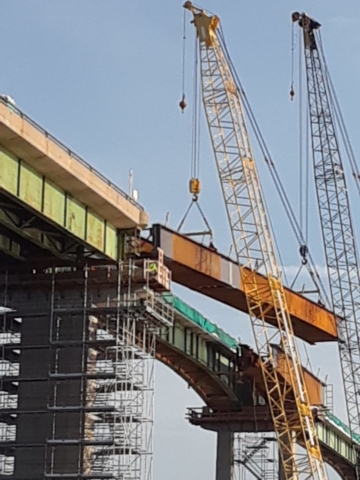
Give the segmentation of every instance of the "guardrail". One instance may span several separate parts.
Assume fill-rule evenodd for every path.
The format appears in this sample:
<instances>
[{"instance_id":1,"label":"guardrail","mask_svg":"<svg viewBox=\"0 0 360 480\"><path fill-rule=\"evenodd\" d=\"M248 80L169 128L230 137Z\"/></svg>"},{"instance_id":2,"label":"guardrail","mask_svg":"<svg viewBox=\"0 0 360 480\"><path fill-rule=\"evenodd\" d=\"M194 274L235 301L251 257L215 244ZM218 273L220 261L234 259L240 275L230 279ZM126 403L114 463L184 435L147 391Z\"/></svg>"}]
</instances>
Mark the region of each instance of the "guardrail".
<instances>
[{"instance_id":1,"label":"guardrail","mask_svg":"<svg viewBox=\"0 0 360 480\"><path fill-rule=\"evenodd\" d=\"M43 134L58 146L62 149L70 156L87 168L99 178L112 188L119 194L128 201L135 206L144 212L144 207L143 207L131 197L122 190L116 185L104 176L104 175L94 168L87 162L57 139L42 127L14 105L8 102L0 96L0 103L4 105L19 116L30 124L36 129Z\"/></svg>"}]
</instances>

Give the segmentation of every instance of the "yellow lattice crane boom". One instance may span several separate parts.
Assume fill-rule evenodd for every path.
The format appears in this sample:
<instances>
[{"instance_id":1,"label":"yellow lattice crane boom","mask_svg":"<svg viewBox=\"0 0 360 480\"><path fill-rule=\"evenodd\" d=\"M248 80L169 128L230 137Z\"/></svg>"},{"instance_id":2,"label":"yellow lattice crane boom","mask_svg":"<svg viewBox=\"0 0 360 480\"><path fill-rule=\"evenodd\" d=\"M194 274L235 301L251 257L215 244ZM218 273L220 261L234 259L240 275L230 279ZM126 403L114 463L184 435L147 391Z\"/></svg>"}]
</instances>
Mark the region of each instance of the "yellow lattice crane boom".
<instances>
[{"instance_id":1,"label":"yellow lattice crane boom","mask_svg":"<svg viewBox=\"0 0 360 480\"><path fill-rule=\"evenodd\" d=\"M232 235L233 244L239 265L258 353L261 360L261 368L278 443L285 479L327 479L326 473L319 445L296 343L286 301L273 241L267 218L262 192L246 125L241 97L222 37L219 17L209 14L187 1L183 6L192 12L198 40L203 103ZM289 381L285 386L277 374L272 348L272 343L279 343L284 349ZM268 327L264 321L269 309L273 309L278 328ZM257 283L257 272L265 273L269 281L265 287ZM301 451L293 451L293 437L306 447ZM273 305L268 306L270 297Z\"/></svg>"}]
</instances>

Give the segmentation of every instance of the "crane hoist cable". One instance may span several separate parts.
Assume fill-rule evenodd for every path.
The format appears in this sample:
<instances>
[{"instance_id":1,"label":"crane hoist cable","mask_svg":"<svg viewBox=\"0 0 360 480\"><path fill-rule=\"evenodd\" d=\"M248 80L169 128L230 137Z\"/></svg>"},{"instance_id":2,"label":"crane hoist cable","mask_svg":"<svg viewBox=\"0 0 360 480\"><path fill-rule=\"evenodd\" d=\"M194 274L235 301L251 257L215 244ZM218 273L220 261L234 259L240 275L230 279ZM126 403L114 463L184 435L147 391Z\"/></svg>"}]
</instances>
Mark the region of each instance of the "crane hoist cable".
<instances>
[{"instance_id":1,"label":"crane hoist cable","mask_svg":"<svg viewBox=\"0 0 360 480\"><path fill-rule=\"evenodd\" d=\"M295 44L295 39L296 37L294 25L293 24L291 35L291 78L290 95L290 99L293 100L295 96L294 83L294 64Z\"/></svg>"},{"instance_id":2,"label":"crane hoist cable","mask_svg":"<svg viewBox=\"0 0 360 480\"><path fill-rule=\"evenodd\" d=\"M321 35L321 32L318 32L318 46L321 57L325 75L328 86L329 97L337 126L339 130L344 147L346 151L346 158L348 159L359 196L360 194L360 169L352 147L349 135L343 116L341 109L326 61L324 54Z\"/></svg>"},{"instance_id":3,"label":"crane hoist cable","mask_svg":"<svg viewBox=\"0 0 360 480\"><path fill-rule=\"evenodd\" d=\"M303 132L304 119L303 112L303 85L302 70L301 66L302 62L302 50L301 52L302 43L298 42L298 66L299 104L299 117L298 121L299 129L299 222L301 230L304 232L305 243L300 246L299 251L302 258L302 265L307 264L308 246L309 207L309 134L307 121L305 127L306 137ZM297 36L294 23L293 22L291 32L291 76L290 99L292 102L295 97L294 81L295 67L295 54L296 50ZM297 276L298 276L302 268L301 266Z\"/></svg>"},{"instance_id":4,"label":"crane hoist cable","mask_svg":"<svg viewBox=\"0 0 360 480\"><path fill-rule=\"evenodd\" d=\"M191 157L191 178L189 187L190 189L190 193L194 195L194 199L196 202L201 189L201 184L199 179L200 159L200 99L198 73L198 58L197 45L195 40L194 60L193 75L193 104L192 127L192 139L191 144L192 148Z\"/></svg>"},{"instance_id":5,"label":"crane hoist cable","mask_svg":"<svg viewBox=\"0 0 360 480\"><path fill-rule=\"evenodd\" d=\"M358 250L352 220L350 201L340 146L335 125L335 119L328 81L328 68L324 65L319 32L321 24L304 13L295 12L292 16L293 23L297 22L303 33L304 51L308 99L314 173L317 200L332 302L334 312L338 317L339 350L349 425L351 433L359 433L360 419L360 279ZM356 464L356 478L360 479L360 467Z\"/></svg>"},{"instance_id":6,"label":"crane hoist cable","mask_svg":"<svg viewBox=\"0 0 360 480\"><path fill-rule=\"evenodd\" d=\"M200 170L200 126L201 96L199 91L200 87L198 76L198 53L196 39L195 41L194 65L193 70L193 103L191 137L191 162L190 173L189 190L192 197L189 205L184 215L179 224L177 231L180 232L193 206L196 206L207 230L184 233L188 236L210 236L210 247L214 249L213 240L213 232L207 219L199 203L199 195L201 191ZM186 12L184 9L183 44L182 69L182 99L179 104L183 114L186 107L185 96L185 76L186 28Z\"/></svg>"},{"instance_id":7,"label":"crane hoist cable","mask_svg":"<svg viewBox=\"0 0 360 480\"><path fill-rule=\"evenodd\" d=\"M298 78L299 90L299 117L298 121L299 129L299 219L300 227L304 233L305 243L301 245L299 250L302 257L302 263L304 266L307 262L309 238L309 176L310 172L309 147L309 127L308 122L304 123L303 105L304 101L303 94L302 62L302 43L299 41L298 60L299 66L298 70L299 80ZM307 102L304 109L306 109L305 116L307 113ZM294 23L291 28L294 32Z\"/></svg>"},{"instance_id":8,"label":"crane hoist cable","mask_svg":"<svg viewBox=\"0 0 360 480\"><path fill-rule=\"evenodd\" d=\"M268 148L252 109L237 73L230 58L226 45L221 25L220 24L219 36L222 40L224 47L224 52L232 74L236 81L236 87L243 101L245 112L248 116L249 122L262 154L266 165L269 170L273 182L282 204L291 227L299 246L299 252L303 245L307 245L304 233L298 221L279 174L274 161ZM309 249L308 250L305 265L312 280L319 294L319 303L322 305L331 305L330 301L314 260Z\"/></svg>"},{"instance_id":9,"label":"crane hoist cable","mask_svg":"<svg viewBox=\"0 0 360 480\"><path fill-rule=\"evenodd\" d=\"M179 103L179 106L182 112L183 114L185 110L187 106L187 104L185 98L185 79L186 57L186 15L184 11L183 20L183 26L182 57L182 97Z\"/></svg>"},{"instance_id":10,"label":"crane hoist cable","mask_svg":"<svg viewBox=\"0 0 360 480\"><path fill-rule=\"evenodd\" d=\"M225 46L219 33L220 18L206 13L188 1L183 6L192 12L197 35L200 63L203 105L207 122L237 260L246 298L268 403L277 437L283 468L284 478L288 480L295 478L325 480L327 476L323 461L292 324L282 283L280 271L265 207L259 178L246 126L242 97L228 61ZM281 343L287 375L286 388L277 369L277 359L273 347L273 343ZM272 309L275 326L267 326L266 319L270 301ZM293 448L294 434L305 447L304 452ZM266 285L258 283L258 272L265 273Z\"/></svg>"},{"instance_id":11,"label":"crane hoist cable","mask_svg":"<svg viewBox=\"0 0 360 480\"><path fill-rule=\"evenodd\" d=\"M346 158L348 159L359 196L360 194L360 168L356 159L351 143L349 135L343 116L341 109L331 77L324 54L321 35L321 31L317 31L317 38L318 36L317 48L322 62L324 73L324 79L327 84L329 101L332 107L332 111L334 116L334 123L339 129L340 136L346 152ZM291 80L290 97L292 101L295 95L294 84L294 54L296 34L294 30L294 21L292 24L291 69ZM299 52L301 56L301 43L299 42ZM299 70L299 76L301 73L301 64ZM301 83L299 79L299 84L301 89Z\"/></svg>"}]
</instances>

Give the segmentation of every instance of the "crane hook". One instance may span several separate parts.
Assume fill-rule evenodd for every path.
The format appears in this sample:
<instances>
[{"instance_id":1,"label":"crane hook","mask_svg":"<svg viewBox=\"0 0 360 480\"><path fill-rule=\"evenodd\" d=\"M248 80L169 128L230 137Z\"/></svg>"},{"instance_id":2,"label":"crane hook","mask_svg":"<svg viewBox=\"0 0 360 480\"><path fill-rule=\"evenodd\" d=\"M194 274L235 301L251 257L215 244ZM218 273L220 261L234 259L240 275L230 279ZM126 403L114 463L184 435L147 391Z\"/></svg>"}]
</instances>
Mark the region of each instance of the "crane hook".
<instances>
[{"instance_id":1,"label":"crane hook","mask_svg":"<svg viewBox=\"0 0 360 480\"><path fill-rule=\"evenodd\" d=\"M308 261L307 259L308 249L307 245L301 245L299 251L300 254L302 258L302 264L305 265L306 265Z\"/></svg>"},{"instance_id":2,"label":"crane hook","mask_svg":"<svg viewBox=\"0 0 360 480\"><path fill-rule=\"evenodd\" d=\"M181 101L180 100L179 105L181 109L182 113L184 113L184 111L187 106L187 104L185 100L185 94L183 94Z\"/></svg>"}]
</instances>

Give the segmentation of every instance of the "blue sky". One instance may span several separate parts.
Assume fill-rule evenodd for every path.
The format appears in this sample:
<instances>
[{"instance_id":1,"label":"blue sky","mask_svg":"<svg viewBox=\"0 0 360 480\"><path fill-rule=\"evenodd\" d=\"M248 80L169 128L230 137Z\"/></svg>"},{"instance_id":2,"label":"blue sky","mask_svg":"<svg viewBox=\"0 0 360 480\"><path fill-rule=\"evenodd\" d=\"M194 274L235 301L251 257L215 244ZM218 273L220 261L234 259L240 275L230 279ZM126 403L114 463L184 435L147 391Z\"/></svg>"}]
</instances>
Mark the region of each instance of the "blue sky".
<instances>
[{"instance_id":1,"label":"blue sky","mask_svg":"<svg viewBox=\"0 0 360 480\"><path fill-rule=\"evenodd\" d=\"M127 190L129 169L134 169L135 184L141 202L149 212L152 222L162 222L169 210L171 226L176 227L190 202L187 188L190 172L192 58L194 34L187 15L187 60L186 91L189 108L182 116L177 105L181 97L182 13L181 1L161 0L154 2L100 0L13 0L2 4L0 91L14 96L19 107L121 187ZM316 2L280 0L275 2L246 0L219 2L209 0L203 7L215 12L221 17L229 51L287 190L295 206L298 198L298 107L289 101L291 34L290 13L295 10L306 11L323 24L322 33L327 60L349 130L355 152L359 151L360 138L356 129L358 124L360 67L356 57L360 47L360 4L354 0L342 2L320 0ZM157 367L157 384L155 454L155 478L159 480L184 478L201 480L210 479L214 472L215 439L213 434L188 426L184 419L185 407L202 404L181 380L162 366ZM230 238L208 136L203 123L201 139L201 178L203 186L200 202L215 233L216 244L224 252L228 251ZM267 201L285 265L300 265L297 249L263 163L259 158L258 165ZM253 344L247 317L178 288L184 298L237 337ZM341 380L336 347L329 345L309 349L314 371L321 369L322 376L329 374L329 381L339 385ZM319 265L323 264L316 209L312 207L310 234ZM336 412L343 417L342 393L336 395ZM188 226L195 226L199 218L193 215Z\"/></svg>"}]
</instances>

